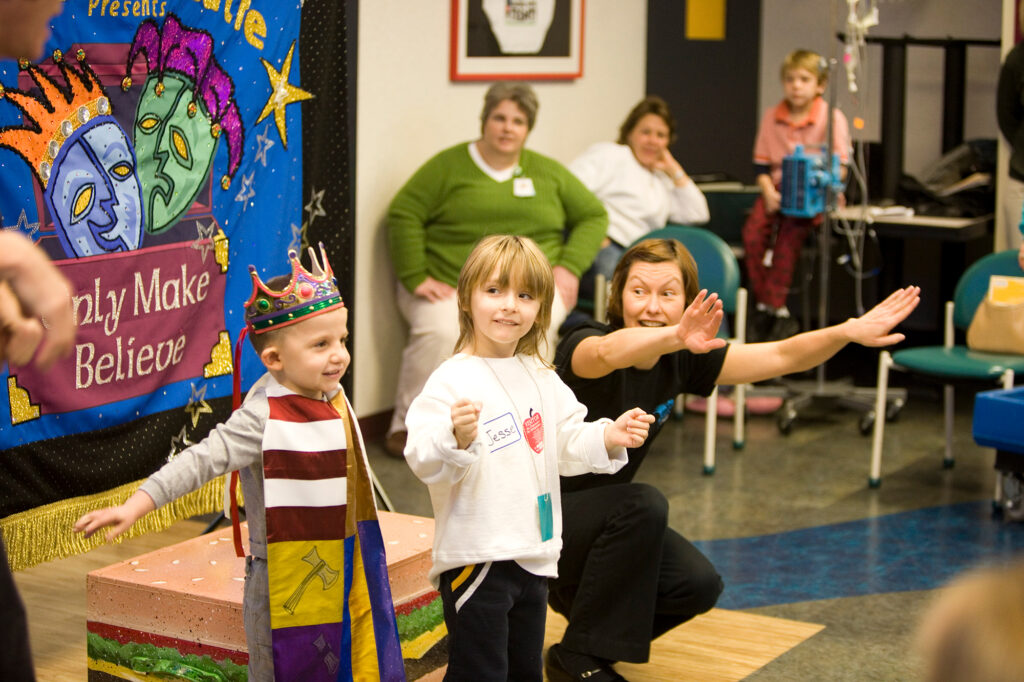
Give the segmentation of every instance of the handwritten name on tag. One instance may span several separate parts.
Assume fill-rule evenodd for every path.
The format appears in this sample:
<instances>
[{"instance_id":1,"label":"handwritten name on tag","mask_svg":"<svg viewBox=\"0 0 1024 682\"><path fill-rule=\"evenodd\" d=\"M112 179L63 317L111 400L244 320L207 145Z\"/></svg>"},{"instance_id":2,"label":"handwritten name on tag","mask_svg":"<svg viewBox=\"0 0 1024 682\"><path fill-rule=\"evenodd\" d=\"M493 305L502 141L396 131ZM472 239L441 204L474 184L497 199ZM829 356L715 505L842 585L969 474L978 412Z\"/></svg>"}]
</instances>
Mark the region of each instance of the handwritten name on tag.
<instances>
[{"instance_id":1,"label":"handwritten name on tag","mask_svg":"<svg viewBox=\"0 0 1024 682\"><path fill-rule=\"evenodd\" d=\"M482 428L481 439L489 452L495 452L518 442L523 439L512 413L506 413L500 416L483 423Z\"/></svg>"}]
</instances>

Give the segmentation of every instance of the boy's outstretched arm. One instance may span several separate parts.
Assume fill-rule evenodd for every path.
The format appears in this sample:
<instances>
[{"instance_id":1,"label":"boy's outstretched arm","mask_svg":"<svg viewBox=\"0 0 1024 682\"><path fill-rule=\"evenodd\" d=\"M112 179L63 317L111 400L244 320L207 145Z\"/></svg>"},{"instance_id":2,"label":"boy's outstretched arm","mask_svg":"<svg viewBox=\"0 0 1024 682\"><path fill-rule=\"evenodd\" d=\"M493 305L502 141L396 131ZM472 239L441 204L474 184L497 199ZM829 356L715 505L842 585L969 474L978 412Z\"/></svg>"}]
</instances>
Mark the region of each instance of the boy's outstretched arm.
<instances>
[{"instance_id":1,"label":"boy's outstretched arm","mask_svg":"<svg viewBox=\"0 0 1024 682\"><path fill-rule=\"evenodd\" d=\"M138 490L130 498L120 505L97 510L84 514L73 526L74 532L82 532L85 538L91 537L96 531L108 526L112 526L111 530L106 534L106 540L111 541L126 531L140 518L151 511L155 510L156 506L152 498L142 490Z\"/></svg>"},{"instance_id":2,"label":"boy's outstretched arm","mask_svg":"<svg viewBox=\"0 0 1024 682\"><path fill-rule=\"evenodd\" d=\"M604 436L605 448L609 451L616 447L635 448L641 446L645 441L648 435L650 426L655 420L655 416L645 412L641 408L637 407L622 414L613 422L605 427Z\"/></svg>"},{"instance_id":3,"label":"boy's outstretched arm","mask_svg":"<svg viewBox=\"0 0 1024 682\"><path fill-rule=\"evenodd\" d=\"M920 287L911 286L897 290L886 299L858 318L851 318L840 324L800 334L775 342L731 345L716 383L728 385L754 382L813 368L830 358L848 343L853 342L872 347L884 346L902 341L905 335L891 331L916 308L920 300Z\"/></svg>"}]
</instances>

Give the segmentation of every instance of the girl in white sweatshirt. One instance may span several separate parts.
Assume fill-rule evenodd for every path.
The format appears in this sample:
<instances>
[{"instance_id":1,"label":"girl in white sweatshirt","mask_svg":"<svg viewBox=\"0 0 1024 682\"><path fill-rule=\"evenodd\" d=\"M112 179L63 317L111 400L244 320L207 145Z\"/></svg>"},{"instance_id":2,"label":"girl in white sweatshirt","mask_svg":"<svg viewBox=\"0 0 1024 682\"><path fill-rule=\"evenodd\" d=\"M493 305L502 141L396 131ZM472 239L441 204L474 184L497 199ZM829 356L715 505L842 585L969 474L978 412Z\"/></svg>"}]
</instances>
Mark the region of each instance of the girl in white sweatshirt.
<instances>
[{"instance_id":1,"label":"girl in white sweatshirt","mask_svg":"<svg viewBox=\"0 0 1024 682\"><path fill-rule=\"evenodd\" d=\"M525 237L496 235L482 239L463 266L457 285L460 332L454 356L436 369L410 407L406 420L408 435L405 457L415 474L428 485L436 521L431 581L441 592L449 638L449 662L446 680L542 680L542 656L548 577L555 577L561 542L559 476L596 472L614 473L627 463L625 448L642 445L654 418L636 407L614 420L584 421L586 410L543 358L541 348L550 317L554 286L550 265L534 242Z\"/></svg>"}]
</instances>

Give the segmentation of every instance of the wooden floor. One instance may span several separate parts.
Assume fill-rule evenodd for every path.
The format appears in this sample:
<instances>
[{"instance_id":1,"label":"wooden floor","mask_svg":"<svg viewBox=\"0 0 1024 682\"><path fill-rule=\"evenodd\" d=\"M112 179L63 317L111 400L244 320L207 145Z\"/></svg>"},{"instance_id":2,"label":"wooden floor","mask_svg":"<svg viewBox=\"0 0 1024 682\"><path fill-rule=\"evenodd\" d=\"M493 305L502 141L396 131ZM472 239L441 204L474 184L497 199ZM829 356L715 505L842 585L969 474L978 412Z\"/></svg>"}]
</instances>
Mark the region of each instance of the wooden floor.
<instances>
[{"instance_id":1,"label":"wooden floor","mask_svg":"<svg viewBox=\"0 0 1024 682\"><path fill-rule=\"evenodd\" d=\"M167 530L159 533L152 533L117 544L105 545L85 554L39 565L15 573L15 579L28 613L31 642L37 677L40 682L82 682L87 679L86 654L86 574L93 570L172 544L194 537L205 529L205 525L195 521L180 521Z\"/></svg>"},{"instance_id":2,"label":"wooden floor","mask_svg":"<svg viewBox=\"0 0 1024 682\"><path fill-rule=\"evenodd\" d=\"M149 534L117 545L106 545L87 554L44 564L16 573L15 578L28 612L33 653L38 679L50 682L80 682L86 679L85 575L90 571L194 536L204 531L204 525L194 521L181 521L163 533ZM733 611L715 609L658 639L653 647L651 661L645 665L620 664L616 666L620 673L634 682L671 680L712 682L741 680L782 654L821 630L823 626ZM565 619L549 611L546 640L546 646L559 640L565 627Z\"/></svg>"},{"instance_id":3,"label":"wooden floor","mask_svg":"<svg viewBox=\"0 0 1024 682\"><path fill-rule=\"evenodd\" d=\"M663 682L668 679L677 682L735 682L745 678L774 659L823 629L820 625L720 609L714 609L658 638L652 646L650 661L644 665L621 663L614 665L617 671L632 682ZM566 624L565 618L549 610L546 630L545 647L560 640Z\"/></svg>"}]
</instances>

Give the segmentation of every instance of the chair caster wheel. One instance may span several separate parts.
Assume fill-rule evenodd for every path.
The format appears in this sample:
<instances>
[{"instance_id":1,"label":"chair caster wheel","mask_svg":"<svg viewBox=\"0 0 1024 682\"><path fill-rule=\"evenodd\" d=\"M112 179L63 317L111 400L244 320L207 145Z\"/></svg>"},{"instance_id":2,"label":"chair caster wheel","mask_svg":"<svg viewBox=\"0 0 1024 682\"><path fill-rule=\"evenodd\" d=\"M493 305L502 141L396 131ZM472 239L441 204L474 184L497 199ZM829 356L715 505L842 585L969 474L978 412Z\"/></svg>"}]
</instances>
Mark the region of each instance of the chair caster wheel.
<instances>
[{"instance_id":1,"label":"chair caster wheel","mask_svg":"<svg viewBox=\"0 0 1024 682\"><path fill-rule=\"evenodd\" d=\"M873 410L864 413L861 417L858 424L858 428L861 435L867 435L872 432L876 418L875 411Z\"/></svg>"},{"instance_id":2,"label":"chair caster wheel","mask_svg":"<svg viewBox=\"0 0 1024 682\"><path fill-rule=\"evenodd\" d=\"M944 469L950 469L954 468L955 464L955 459L944 459L942 465Z\"/></svg>"},{"instance_id":3,"label":"chair caster wheel","mask_svg":"<svg viewBox=\"0 0 1024 682\"><path fill-rule=\"evenodd\" d=\"M791 431L797 416L795 410L782 410L776 420L776 424L780 433L787 436Z\"/></svg>"},{"instance_id":4,"label":"chair caster wheel","mask_svg":"<svg viewBox=\"0 0 1024 682\"><path fill-rule=\"evenodd\" d=\"M868 483L870 489L876 489L880 487L881 483L880 478L869 478Z\"/></svg>"},{"instance_id":5,"label":"chair caster wheel","mask_svg":"<svg viewBox=\"0 0 1024 682\"><path fill-rule=\"evenodd\" d=\"M895 398L887 403L885 417L887 422L891 422L896 421L903 408L905 405L905 400L901 398Z\"/></svg>"},{"instance_id":6,"label":"chair caster wheel","mask_svg":"<svg viewBox=\"0 0 1024 682\"><path fill-rule=\"evenodd\" d=\"M708 476L715 474L715 466L709 466L705 465L702 470L703 475Z\"/></svg>"}]
</instances>

